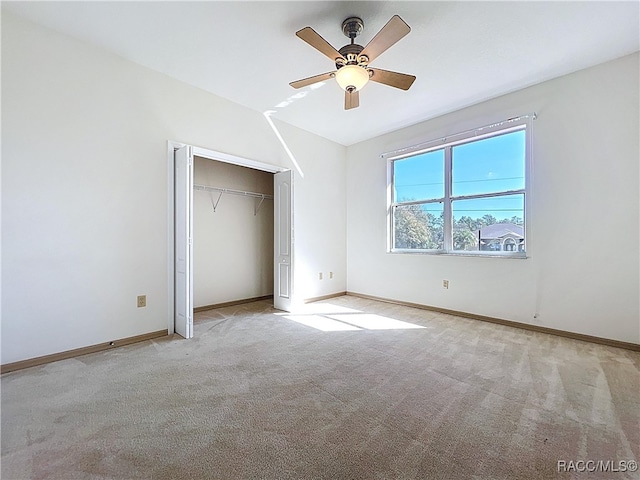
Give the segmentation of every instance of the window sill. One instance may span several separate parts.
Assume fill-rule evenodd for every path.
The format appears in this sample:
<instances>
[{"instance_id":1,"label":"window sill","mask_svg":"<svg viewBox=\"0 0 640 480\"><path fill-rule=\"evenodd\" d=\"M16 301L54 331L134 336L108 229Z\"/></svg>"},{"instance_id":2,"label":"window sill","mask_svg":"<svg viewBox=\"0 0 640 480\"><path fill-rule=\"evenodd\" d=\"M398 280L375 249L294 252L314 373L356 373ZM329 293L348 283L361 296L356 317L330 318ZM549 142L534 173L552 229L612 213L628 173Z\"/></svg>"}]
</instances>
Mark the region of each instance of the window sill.
<instances>
[{"instance_id":1,"label":"window sill","mask_svg":"<svg viewBox=\"0 0 640 480\"><path fill-rule=\"evenodd\" d=\"M387 252L388 254L399 255L405 254L412 255L429 255L438 256L457 257L480 258L492 258L515 259L519 259L521 260L529 258L526 253L496 253L498 252L484 253L458 252L428 251L430 250L392 250Z\"/></svg>"}]
</instances>

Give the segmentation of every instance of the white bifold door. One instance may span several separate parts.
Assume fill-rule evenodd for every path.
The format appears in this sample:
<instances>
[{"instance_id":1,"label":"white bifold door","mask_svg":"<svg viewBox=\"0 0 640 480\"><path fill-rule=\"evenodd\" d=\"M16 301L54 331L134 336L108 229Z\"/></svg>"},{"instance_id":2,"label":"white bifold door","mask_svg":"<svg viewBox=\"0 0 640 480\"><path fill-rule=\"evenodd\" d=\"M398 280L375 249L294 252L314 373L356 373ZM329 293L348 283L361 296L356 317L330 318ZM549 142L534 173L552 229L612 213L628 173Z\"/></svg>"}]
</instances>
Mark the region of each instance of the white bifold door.
<instances>
[{"instance_id":1,"label":"white bifold door","mask_svg":"<svg viewBox=\"0 0 640 480\"><path fill-rule=\"evenodd\" d=\"M286 311L291 311L293 293L292 289L293 283L293 220L292 197L293 192L292 177L292 170L274 174L274 308Z\"/></svg>"},{"instance_id":2,"label":"white bifold door","mask_svg":"<svg viewBox=\"0 0 640 480\"><path fill-rule=\"evenodd\" d=\"M184 146L175 151L175 244L175 316L174 320L175 332L185 338L191 338L193 334L193 225L192 217L193 205L193 158L191 146Z\"/></svg>"},{"instance_id":3,"label":"white bifold door","mask_svg":"<svg viewBox=\"0 0 640 480\"><path fill-rule=\"evenodd\" d=\"M186 338L193 338L193 147L185 145L174 152L174 193L175 229L174 276L175 284L174 313L174 328L176 333ZM290 170L276 173L270 169L264 169L274 174L274 308L290 312L293 301L293 217L292 201L293 187L292 182L293 176ZM205 158L216 159L213 154ZM243 252L231 252L240 256ZM245 166L256 168L250 164Z\"/></svg>"}]
</instances>

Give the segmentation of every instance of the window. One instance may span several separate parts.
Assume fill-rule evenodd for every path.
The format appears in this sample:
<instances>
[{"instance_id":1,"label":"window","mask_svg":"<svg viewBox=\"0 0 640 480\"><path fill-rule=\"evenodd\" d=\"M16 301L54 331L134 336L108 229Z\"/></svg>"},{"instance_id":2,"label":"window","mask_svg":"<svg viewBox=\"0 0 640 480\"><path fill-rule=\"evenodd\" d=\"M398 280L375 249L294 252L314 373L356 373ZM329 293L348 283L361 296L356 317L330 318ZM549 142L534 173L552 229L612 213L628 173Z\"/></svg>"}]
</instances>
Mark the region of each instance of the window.
<instances>
[{"instance_id":1,"label":"window","mask_svg":"<svg viewBox=\"0 0 640 480\"><path fill-rule=\"evenodd\" d=\"M428 144L427 148L412 147L404 150L410 152L389 158L390 204L389 208L390 252L414 252L512 256L523 257L525 253L525 202L527 187L529 119L534 117L528 116L487 127Z\"/></svg>"}]
</instances>

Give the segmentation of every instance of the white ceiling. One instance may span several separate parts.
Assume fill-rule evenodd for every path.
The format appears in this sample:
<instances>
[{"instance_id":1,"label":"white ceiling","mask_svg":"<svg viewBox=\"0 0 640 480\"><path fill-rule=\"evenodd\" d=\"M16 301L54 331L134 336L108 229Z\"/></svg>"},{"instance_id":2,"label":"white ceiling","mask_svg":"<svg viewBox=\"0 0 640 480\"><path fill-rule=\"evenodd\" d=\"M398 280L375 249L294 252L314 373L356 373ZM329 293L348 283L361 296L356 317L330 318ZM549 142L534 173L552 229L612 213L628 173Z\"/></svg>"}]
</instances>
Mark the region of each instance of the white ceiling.
<instances>
[{"instance_id":1,"label":"white ceiling","mask_svg":"<svg viewBox=\"0 0 640 480\"><path fill-rule=\"evenodd\" d=\"M478 2L385 1L325 2L313 1L291 2L5 2L1 7L28 19L102 47L121 56L259 112L274 111L274 117L344 145L348 145L568 73L637 51L640 43L640 5L637 1L617 2ZM295 36L296 31L309 25L337 49L349 42L340 29L342 21L349 16L361 16L366 28L356 42L365 45L394 14L399 14L413 30L371 64L375 67L417 75L417 79L408 92L371 82L360 92L360 108L343 111L343 94L333 80L317 88L291 89L289 82L335 69L331 61Z\"/></svg>"}]
</instances>

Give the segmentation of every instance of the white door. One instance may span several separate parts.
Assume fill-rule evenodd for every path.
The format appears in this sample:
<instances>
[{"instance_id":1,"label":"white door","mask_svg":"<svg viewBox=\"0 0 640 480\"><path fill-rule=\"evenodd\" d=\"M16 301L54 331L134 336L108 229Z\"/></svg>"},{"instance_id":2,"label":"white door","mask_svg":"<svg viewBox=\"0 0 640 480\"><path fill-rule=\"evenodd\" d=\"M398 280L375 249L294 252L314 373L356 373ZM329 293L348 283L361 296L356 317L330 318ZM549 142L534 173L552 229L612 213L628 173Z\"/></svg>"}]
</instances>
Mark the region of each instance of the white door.
<instances>
[{"instance_id":1,"label":"white door","mask_svg":"<svg viewBox=\"0 0 640 480\"><path fill-rule=\"evenodd\" d=\"M293 187L291 170L274 174L274 277L274 308L290 312L292 306L293 264L293 222L292 199Z\"/></svg>"},{"instance_id":2,"label":"white door","mask_svg":"<svg viewBox=\"0 0 640 480\"><path fill-rule=\"evenodd\" d=\"M186 338L191 338L193 334L193 284L192 267L193 249L192 245L193 231L192 217L193 201L193 159L191 146L185 146L175 151L175 278L175 332Z\"/></svg>"}]
</instances>

